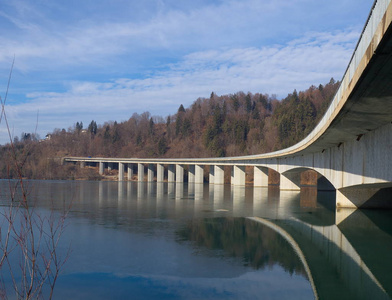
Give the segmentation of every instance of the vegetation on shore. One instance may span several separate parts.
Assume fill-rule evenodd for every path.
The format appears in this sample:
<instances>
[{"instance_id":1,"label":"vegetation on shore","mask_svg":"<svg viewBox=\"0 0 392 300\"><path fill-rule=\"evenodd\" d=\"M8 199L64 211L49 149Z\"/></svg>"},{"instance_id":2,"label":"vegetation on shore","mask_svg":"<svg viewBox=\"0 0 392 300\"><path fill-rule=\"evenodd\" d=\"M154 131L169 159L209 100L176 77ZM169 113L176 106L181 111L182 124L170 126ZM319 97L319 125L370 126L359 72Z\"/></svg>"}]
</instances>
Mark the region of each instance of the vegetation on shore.
<instances>
[{"instance_id":1,"label":"vegetation on shore","mask_svg":"<svg viewBox=\"0 0 392 300\"><path fill-rule=\"evenodd\" d=\"M31 179L100 179L96 171L69 165L61 166L59 158L64 156L121 157L217 157L255 154L269 152L290 146L301 140L315 127L326 111L340 83L332 79L328 83L317 87L312 86L305 91L297 92L296 90L283 99L278 101L275 96L259 93L254 94L241 92L234 94L218 96L214 92L207 98L198 98L188 109L180 105L177 112L165 118L158 116L151 116L149 112L134 114L125 122L108 122L98 125L93 119L86 129L80 121L68 129L56 129L42 141L34 133L23 133L21 137L14 138L14 144L19 162L23 167L24 177ZM14 178L18 173L7 163L10 153L11 145L0 146L0 178Z\"/></svg>"}]
</instances>

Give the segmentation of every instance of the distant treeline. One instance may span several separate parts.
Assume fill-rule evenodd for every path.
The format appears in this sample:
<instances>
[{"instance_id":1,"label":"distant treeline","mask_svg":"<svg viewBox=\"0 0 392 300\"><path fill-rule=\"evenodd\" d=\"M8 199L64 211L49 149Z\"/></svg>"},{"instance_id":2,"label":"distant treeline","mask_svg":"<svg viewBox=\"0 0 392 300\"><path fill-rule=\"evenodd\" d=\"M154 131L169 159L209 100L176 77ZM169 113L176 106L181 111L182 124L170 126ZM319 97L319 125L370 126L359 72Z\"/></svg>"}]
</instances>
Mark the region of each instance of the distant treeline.
<instances>
[{"instance_id":1,"label":"distant treeline","mask_svg":"<svg viewBox=\"0 0 392 300\"><path fill-rule=\"evenodd\" d=\"M56 129L43 140L30 133L23 133L20 138L15 138L13 143L1 147L0 176L4 178L12 178L15 174L14 166L10 162L9 156L13 154L23 167L23 173L27 178L58 179L68 178L71 173L75 176L82 176L94 179L94 174L74 174L81 172L68 166L59 166L57 158L68 155L74 156L130 157L217 157L255 154L269 152L291 146L305 137L316 125L327 109L340 83L331 78L329 83L317 87L312 86L305 91L298 92L295 90L284 99L278 100L273 96L240 92L234 94L218 96L213 91L209 98L198 98L188 109L180 105L176 113L167 117L152 117L149 112L132 115L129 120L122 122L109 122L99 125L93 120L85 128L83 122L78 122L67 130L63 129Z\"/></svg>"}]
</instances>

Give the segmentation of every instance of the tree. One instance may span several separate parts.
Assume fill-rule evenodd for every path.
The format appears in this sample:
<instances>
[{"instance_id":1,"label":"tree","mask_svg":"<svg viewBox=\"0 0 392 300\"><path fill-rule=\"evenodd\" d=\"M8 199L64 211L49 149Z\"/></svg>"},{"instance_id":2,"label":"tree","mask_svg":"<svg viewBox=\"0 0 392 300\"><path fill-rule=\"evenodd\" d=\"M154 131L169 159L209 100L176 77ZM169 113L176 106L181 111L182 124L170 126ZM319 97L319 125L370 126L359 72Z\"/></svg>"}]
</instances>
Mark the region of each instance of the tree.
<instances>
[{"instance_id":1,"label":"tree","mask_svg":"<svg viewBox=\"0 0 392 300\"><path fill-rule=\"evenodd\" d=\"M158 146L158 154L160 155L164 155L166 153L167 149L167 141L165 137L163 136L159 139Z\"/></svg>"},{"instance_id":2,"label":"tree","mask_svg":"<svg viewBox=\"0 0 392 300\"><path fill-rule=\"evenodd\" d=\"M178 113L185 112L185 109L183 105L181 104L178 110Z\"/></svg>"},{"instance_id":3,"label":"tree","mask_svg":"<svg viewBox=\"0 0 392 300\"><path fill-rule=\"evenodd\" d=\"M246 106L246 112L249 113L252 111L252 102L250 93L248 93L245 98Z\"/></svg>"},{"instance_id":4,"label":"tree","mask_svg":"<svg viewBox=\"0 0 392 300\"><path fill-rule=\"evenodd\" d=\"M83 128L83 123L81 122L79 123L78 121L75 126L75 130L78 132L80 132Z\"/></svg>"},{"instance_id":5,"label":"tree","mask_svg":"<svg viewBox=\"0 0 392 300\"><path fill-rule=\"evenodd\" d=\"M149 121L149 134L150 136L154 135L154 122L152 116Z\"/></svg>"},{"instance_id":6,"label":"tree","mask_svg":"<svg viewBox=\"0 0 392 300\"><path fill-rule=\"evenodd\" d=\"M97 132L97 123L93 120L92 120L88 127L88 130L92 136L95 136Z\"/></svg>"},{"instance_id":7,"label":"tree","mask_svg":"<svg viewBox=\"0 0 392 300\"><path fill-rule=\"evenodd\" d=\"M32 153L28 152L21 156L11 138L10 127L7 120L5 106L7 95L3 102L0 96L1 105L7 132L10 139L10 144L8 148L8 171L12 168L16 175L17 180L9 181L8 207L4 206L0 208L0 270L6 269L12 281L12 285L16 299L35 299L43 297L52 298L55 285L61 269L68 257L68 253L62 258L57 250L61 236L65 228L65 221L69 208L56 218L53 207L49 215L45 215L35 208L33 203L28 198L29 192L23 175L25 162ZM6 299L9 292L1 276L0 292L1 296ZM25 134L26 139L35 135ZM12 257L19 258L16 264ZM45 288L48 286L50 292L46 293ZM12 67L9 79L10 80L12 72Z\"/></svg>"}]
</instances>

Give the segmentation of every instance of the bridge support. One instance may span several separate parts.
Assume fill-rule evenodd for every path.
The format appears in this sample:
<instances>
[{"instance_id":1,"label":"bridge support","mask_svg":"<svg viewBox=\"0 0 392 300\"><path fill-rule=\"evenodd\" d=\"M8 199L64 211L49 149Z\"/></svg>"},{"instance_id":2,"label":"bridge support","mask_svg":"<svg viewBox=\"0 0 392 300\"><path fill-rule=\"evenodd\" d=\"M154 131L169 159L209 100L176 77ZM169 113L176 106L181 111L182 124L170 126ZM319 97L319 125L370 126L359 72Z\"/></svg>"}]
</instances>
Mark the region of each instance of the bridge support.
<instances>
[{"instance_id":1,"label":"bridge support","mask_svg":"<svg viewBox=\"0 0 392 300\"><path fill-rule=\"evenodd\" d=\"M336 190L336 208L383 208L392 209L392 187L383 188L377 187L364 186L362 187L351 187L343 188Z\"/></svg>"},{"instance_id":2,"label":"bridge support","mask_svg":"<svg viewBox=\"0 0 392 300\"><path fill-rule=\"evenodd\" d=\"M184 167L182 165L178 164L176 164L176 183L183 183L184 181Z\"/></svg>"},{"instance_id":3,"label":"bridge support","mask_svg":"<svg viewBox=\"0 0 392 300\"><path fill-rule=\"evenodd\" d=\"M245 185L245 177L246 175L245 170L245 166L233 166L234 175L233 173L232 176L232 180L233 178L232 184L236 186L241 186Z\"/></svg>"},{"instance_id":4,"label":"bridge support","mask_svg":"<svg viewBox=\"0 0 392 300\"><path fill-rule=\"evenodd\" d=\"M154 180L154 165L152 164L148 164L147 179L148 182L153 182Z\"/></svg>"},{"instance_id":5,"label":"bridge support","mask_svg":"<svg viewBox=\"0 0 392 300\"><path fill-rule=\"evenodd\" d=\"M212 184L224 184L224 166L216 165L211 165L210 168L209 183Z\"/></svg>"},{"instance_id":6,"label":"bridge support","mask_svg":"<svg viewBox=\"0 0 392 300\"><path fill-rule=\"evenodd\" d=\"M254 186L257 187L268 187L268 169L263 167L255 166L254 167Z\"/></svg>"},{"instance_id":7,"label":"bridge support","mask_svg":"<svg viewBox=\"0 0 392 300\"><path fill-rule=\"evenodd\" d=\"M204 166L202 165L195 165L195 183L198 184L202 183L204 182L203 178L204 180Z\"/></svg>"},{"instance_id":8,"label":"bridge support","mask_svg":"<svg viewBox=\"0 0 392 300\"><path fill-rule=\"evenodd\" d=\"M189 165L188 176L188 183L190 184L195 182L195 166L193 165Z\"/></svg>"},{"instance_id":9,"label":"bridge support","mask_svg":"<svg viewBox=\"0 0 392 300\"><path fill-rule=\"evenodd\" d=\"M99 174L102 175L104 174L104 163L103 162L99 162Z\"/></svg>"},{"instance_id":10,"label":"bridge support","mask_svg":"<svg viewBox=\"0 0 392 300\"><path fill-rule=\"evenodd\" d=\"M123 181L124 179L124 163L119 162L118 165L118 181Z\"/></svg>"},{"instance_id":11,"label":"bridge support","mask_svg":"<svg viewBox=\"0 0 392 300\"><path fill-rule=\"evenodd\" d=\"M164 180L164 165L162 164L157 164L157 182L163 182Z\"/></svg>"},{"instance_id":12,"label":"bridge support","mask_svg":"<svg viewBox=\"0 0 392 300\"><path fill-rule=\"evenodd\" d=\"M138 163L138 180L139 182L143 182L144 180L144 165L140 163Z\"/></svg>"},{"instance_id":13,"label":"bridge support","mask_svg":"<svg viewBox=\"0 0 392 300\"><path fill-rule=\"evenodd\" d=\"M299 191L300 189L300 185L299 187L300 181L300 173L286 173L283 175L284 174L280 174L280 190L284 190Z\"/></svg>"},{"instance_id":14,"label":"bridge support","mask_svg":"<svg viewBox=\"0 0 392 300\"><path fill-rule=\"evenodd\" d=\"M130 163L128 163L127 166L127 174L129 182L131 179L132 181L133 173L133 165Z\"/></svg>"},{"instance_id":15,"label":"bridge support","mask_svg":"<svg viewBox=\"0 0 392 300\"><path fill-rule=\"evenodd\" d=\"M208 179L209 184L214 184L215 179L214 176L215 178L215 173L214 166L210 165L212 166L209 166L209 181Z\"/></svg>"},{"instance_id":16,"label":"bridge support","mask_svg":"<svg viewBox=\"0 0 392 300\"><path fill-rule=\"evenodd\" d=\"M175 182L175 165L171 164L169 165L168 166L168 182Z\"/></svg>"}]
</instances>

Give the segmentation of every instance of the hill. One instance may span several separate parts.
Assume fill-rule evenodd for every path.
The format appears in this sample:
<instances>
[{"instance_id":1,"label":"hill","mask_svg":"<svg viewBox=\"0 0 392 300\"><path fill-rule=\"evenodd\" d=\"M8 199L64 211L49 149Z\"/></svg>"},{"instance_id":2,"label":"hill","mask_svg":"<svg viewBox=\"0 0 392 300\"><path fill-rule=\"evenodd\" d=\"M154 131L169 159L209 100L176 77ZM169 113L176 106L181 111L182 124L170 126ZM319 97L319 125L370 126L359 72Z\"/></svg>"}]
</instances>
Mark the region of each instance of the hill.
<instances>
[{"instance_id":1,"label":"hill","mask_svg":"<svg viewBox=\"0 0 392 300\"><path fill-rule=\"evenodd\" d=\"M0 174L1 178L14 178L18 169L9 163L11 154L22 166L23 177L34 179L67 179L71 174L95 180L99 176L94 172L73 169L69 166L60 166L56 158L68 155L74 156L135 157L218 157L257 154L268 152L288 147L303 139L317 124L327 109L340 83L332 79L328 83L317 87L312 86L305 91L297 92L296 90L280 101L274 96L258 93L254 94L241 92L234 94L217 96L214 92L209 98L198 98L190 107L184 108L182 104L175 113L164 118L160 116L151 116L149 112L134 114L125 122L109 122L99 125L93 120L85 129L82 122L78 122L67 130L63 129L56 129L44 140L40 140L32 133L24 133L20 138L15 138L13 142L0 148Z\"/></svg>"}]
</instances>

